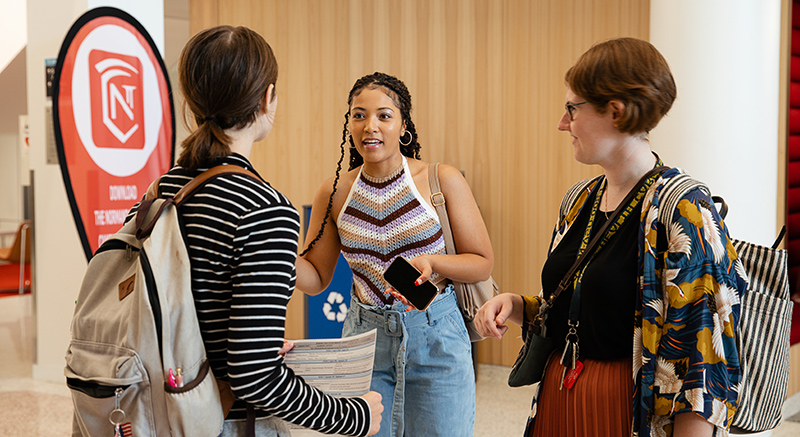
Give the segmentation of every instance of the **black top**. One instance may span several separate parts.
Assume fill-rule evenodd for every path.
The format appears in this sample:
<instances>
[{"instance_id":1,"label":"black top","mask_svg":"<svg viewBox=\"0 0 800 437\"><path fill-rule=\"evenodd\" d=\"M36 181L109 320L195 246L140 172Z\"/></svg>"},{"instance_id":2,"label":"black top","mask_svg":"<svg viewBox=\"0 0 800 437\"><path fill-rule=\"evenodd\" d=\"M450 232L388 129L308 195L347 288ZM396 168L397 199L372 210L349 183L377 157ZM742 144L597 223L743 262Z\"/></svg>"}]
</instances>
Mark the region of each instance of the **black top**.
<instances>
[{"instance_id":1,"label":"black top","mask_svg":"<svg viewBox=\"0 0 800 437\"><path fill-rule=\"evenodd\" d=\"M613 359L631 356L635 306L635 294L638 288L638 246L637 242L641 211L641 201L619 229L589 263L582 280L579 325L578 330L580 358L601 359ZM545 299L549 297L577 258L577 252L588 223L590 213L596 194L592 194L586 201L579 215L559 244L546 260L542 272L542 281ZM573 290L571 286L562 292L549 312L547 320L547 336L553 338L562 345L557 351L562 351L568 329L567 321ZM592 229L592 238L607 220L602 211L598 211Z\"/></svg>"}]
</instances>

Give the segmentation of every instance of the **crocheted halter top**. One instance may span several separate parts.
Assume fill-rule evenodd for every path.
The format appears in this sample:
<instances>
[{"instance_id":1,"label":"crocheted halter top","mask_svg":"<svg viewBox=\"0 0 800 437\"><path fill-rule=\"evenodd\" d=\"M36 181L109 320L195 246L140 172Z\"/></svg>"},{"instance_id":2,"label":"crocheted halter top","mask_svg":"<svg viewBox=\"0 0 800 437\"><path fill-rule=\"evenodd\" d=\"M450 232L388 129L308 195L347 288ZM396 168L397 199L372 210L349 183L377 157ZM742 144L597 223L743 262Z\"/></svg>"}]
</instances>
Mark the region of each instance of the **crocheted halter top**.
<instances>
[{"instance_id":1,"label":"crocheted halter top","mask_svg":"<svg viewBox=\"0 0 800 437\"><path fill-rule=\"evenodd\" d=\"M422 197L415 186L405 156L403 164L388 176L378 179L368 175L361 170L353 185L337 221L342 251L354 274L354 290L361 302L367 305L391 305L395 298L383 294L389 286L383 278L382 274L394 258L401 255L409 260L421 254L445 254L445 244L437 213ZM430 280L441 289L445 278L435 273Z\"/></svg>"}]
</instances>

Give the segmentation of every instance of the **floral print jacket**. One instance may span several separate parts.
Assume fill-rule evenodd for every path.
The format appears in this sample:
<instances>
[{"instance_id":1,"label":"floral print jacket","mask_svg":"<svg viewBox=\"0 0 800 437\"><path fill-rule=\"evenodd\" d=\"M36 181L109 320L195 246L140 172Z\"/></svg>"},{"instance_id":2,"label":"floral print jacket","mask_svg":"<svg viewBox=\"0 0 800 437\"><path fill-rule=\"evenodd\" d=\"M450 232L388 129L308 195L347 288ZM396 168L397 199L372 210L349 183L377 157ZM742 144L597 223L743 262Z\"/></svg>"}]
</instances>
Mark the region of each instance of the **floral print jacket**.
<instances>
[{"instance_id":1,"label":"floral print jacket","mask_svg":"<svg viewBox=\"0 0 800 437\"><path fill-rule=\"evenodd\" d=\"M730 240L727 228L718 214L706 189L702 187L691 189L672 202L675 206L669 221L660 219L671 215L659 213L659 208L674 191L669 183L672 178L684 172L674 167L666 171L651 187L643 201L638 242L639 272L633 344L633 436L671 436L675 414L693 411L705 418L716 427L716 436L727 436L731 418L736 410L738 393L742 379L735 337L740 311L740 298L747 288L746 275ZM575 185L563 200L560 217L551 241L550 253L557 246L587 202L592 189L602 180L598 177ZM525 324L530 323L539 309L540 296L525 296ZM535 398L531 416L535 417Z\"/></svg>"}]
</instances>

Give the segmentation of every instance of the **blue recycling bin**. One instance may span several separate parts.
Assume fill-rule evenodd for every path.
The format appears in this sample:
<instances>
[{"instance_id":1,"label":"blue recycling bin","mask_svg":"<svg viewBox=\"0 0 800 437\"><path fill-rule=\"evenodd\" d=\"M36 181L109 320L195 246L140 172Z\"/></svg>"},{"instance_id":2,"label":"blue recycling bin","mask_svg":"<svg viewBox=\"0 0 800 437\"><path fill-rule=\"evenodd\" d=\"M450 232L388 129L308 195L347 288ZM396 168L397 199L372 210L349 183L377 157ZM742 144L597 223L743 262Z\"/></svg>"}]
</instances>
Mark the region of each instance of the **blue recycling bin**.
<instances>
[{"instance_id":1,"label":"blue recycling bin","mask_svg":"<svg viewBox=\"0 0 800 437\"><path fill-rule=\"evenodd\" d=\"M338 338L342 336L343 325L350 303L350 293L353 282L353 273L344 257L340 253L331 283L323 292L315 296L305 295L306 337L310 339L329 338ZM307 235L307 228L311 212L311 205L304 205L303 210L305 219L304 238L312 238ZM326 232L331 230L326 228Z\"/></svg>"}]
</instances>

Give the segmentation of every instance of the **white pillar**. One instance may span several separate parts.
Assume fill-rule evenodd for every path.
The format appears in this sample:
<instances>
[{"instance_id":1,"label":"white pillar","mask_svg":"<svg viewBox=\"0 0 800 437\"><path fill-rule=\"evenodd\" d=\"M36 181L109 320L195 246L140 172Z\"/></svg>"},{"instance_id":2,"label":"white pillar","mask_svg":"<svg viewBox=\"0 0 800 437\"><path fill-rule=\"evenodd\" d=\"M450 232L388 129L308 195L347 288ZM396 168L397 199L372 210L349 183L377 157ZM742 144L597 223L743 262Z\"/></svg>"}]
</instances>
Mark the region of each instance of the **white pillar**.
<instances>
[{"instance_id":1,"label":"white pillar","mask_svg":"<svg viewBox=\"0 0 800 437\"><path fill-rule=\"evenodd\" d=\"M112 6L126 11L140 21L163 54L164 42L164 13L163 0L111 1L77 0L27 0L27 15L28 43L26 55L30 141L30 165L34 173L35 267L34 271L35 303L36 354L33 372L33 378L63 382L64 357L68 344L70 322L78 292L87 264L70 209L59 166L47 163L45 140L45 59L57 57L62 43L69 29L78 17L90 9L101 6Z\"/></svg>"},{"instance_id":2,"label":"white pillar","mask_svg":"<svg viewBox=\"0 0 800 437\"><path fill-rule=\"evenodd\" d=\"M650 40L669 62L677 85L678 97L672 109L651 135L652 147L668 165L680 167L708 185L714 194L724 197L730 208L726 221L734 237L762 244L772 244L776 236L779 103L780 0L651 0Z\"/></svg>"}]
</instances>

